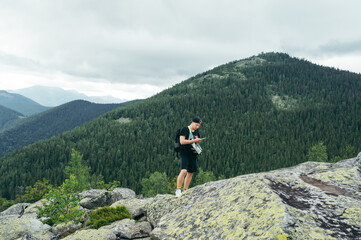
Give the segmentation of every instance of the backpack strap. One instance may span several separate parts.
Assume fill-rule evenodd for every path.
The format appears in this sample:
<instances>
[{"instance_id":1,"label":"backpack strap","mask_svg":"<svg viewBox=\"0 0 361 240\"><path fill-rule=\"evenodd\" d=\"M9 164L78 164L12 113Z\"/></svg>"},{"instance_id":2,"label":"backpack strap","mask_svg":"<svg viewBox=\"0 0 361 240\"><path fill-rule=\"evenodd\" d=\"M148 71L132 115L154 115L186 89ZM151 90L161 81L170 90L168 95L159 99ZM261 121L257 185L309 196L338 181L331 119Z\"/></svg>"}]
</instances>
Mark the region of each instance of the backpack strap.
<instances>
[{"instance_id":1,"label":"backpack strap","mask_svg":"<svg viewBox=\"0 0 361 240\"><path fill-rule=\"evenodd\" d=\"M189 126L188 125L189 133L189 139L187 140L193 140L194 138L193 134Z\"/></svg>"}]
</instances>

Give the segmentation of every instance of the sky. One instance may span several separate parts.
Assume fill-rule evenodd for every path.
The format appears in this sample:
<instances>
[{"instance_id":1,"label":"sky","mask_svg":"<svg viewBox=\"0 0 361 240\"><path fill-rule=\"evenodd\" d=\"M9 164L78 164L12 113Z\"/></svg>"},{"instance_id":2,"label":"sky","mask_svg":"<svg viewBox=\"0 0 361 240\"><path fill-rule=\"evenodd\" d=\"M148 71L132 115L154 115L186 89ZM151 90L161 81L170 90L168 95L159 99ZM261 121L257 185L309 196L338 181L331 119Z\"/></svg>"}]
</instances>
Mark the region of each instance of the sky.
<instances>
[{"instance_id":1,"label":"sky","mask_svg":"<svg viewBox=\"0 0 361 240\"><path fill-rule=\"evenodd\" d=\"M101 96L110 95L117 98L130 100L147 98L188 78L222 64L260 54L262 52L283 52L295 57L305 59L317 64L355 72L361 74L361 38L359 10L361 9L361 1L357 0L223 0L106 0L102 1L88 0L63 0L59 1L37 0L1 0L0 15L0 90L11 90L30 87L36 85L58 87L68 90L74 90L92 96Z\"/></svg>"}]
</instances>

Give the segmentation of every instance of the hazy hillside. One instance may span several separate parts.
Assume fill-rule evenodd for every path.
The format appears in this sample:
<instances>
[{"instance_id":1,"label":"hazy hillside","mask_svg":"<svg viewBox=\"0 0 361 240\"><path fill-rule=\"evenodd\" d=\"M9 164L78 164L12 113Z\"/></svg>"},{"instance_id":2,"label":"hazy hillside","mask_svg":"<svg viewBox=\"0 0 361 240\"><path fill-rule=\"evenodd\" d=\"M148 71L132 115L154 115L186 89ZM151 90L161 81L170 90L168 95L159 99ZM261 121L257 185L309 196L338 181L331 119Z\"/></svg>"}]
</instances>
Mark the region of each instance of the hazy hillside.
<instances>
[{"instance_id":1,"label":"hazy hillside","mask_svg":"<svg viewBox=\"0 0 361 240\"><path fill-rule=\"evenodd\" d=\"M96 103L121 103L126 101L109 96L95 97L90 97L84 94L75 91L65 90L58 88L54 87L38 86L32 86L34 87L25 88L12 91L13 92L20 94L34 100L39 103L45 106L58 106L66 103L72 101L80 99Z\"/></svg>"},{"instance_id":2,"label":"hazy hillside","mask_svg":"<svg viewBox=\"0 0 361 240\"><path fill-rule=\"evenodd\" d=\"M0 157L1 157L10 152L40 140L49 138L62 132L70 130L103 114L122 105L123 104L96 104L81 100L77 100L46 111L34 116L32 116L22 120L21 123L10 129L0 134Z\"/></svg>"},{"instance_id":3,"label":"hazy hillside","mask_svg":"<svg viewBox=\"0 0 361 240\"><path fill-rule=\"evenodd\" d=\"M237 61L231 62L195 76L146 100L116 109L82 126L46 141L41 141L10 154L0 160L0 185L3 196L14 197L17 186L32 185L37 179L48 178L52 183L59 184L64 180L63 170L70 157L71 147L84 154L84 159L95 174L102 174L106 181L119 180L122 186L131 188L139 193L141 189L141 179L156 171L165 172L172 178L176 177L179 171L179 161L173 152L172 143L176 129L188 124L193 115L200 115L204 121L200 129L201 136L208 137L202 144L204 151L199 159L199 164L203 169L212 171L216 176L229 177L247 173L258 172L290 166L306 161L306 155L309 148L322 140L326 146L329 159L340 155L348 145L360 152L361 108L361 75L320 66L279 53L267 53Z\"/></svg>"},{"instance_id":4,"label":"hazy hillside","mask_svg":"<svg viewBox=\"0 0 361 240\"><path fill-rule=\"evenodd\" d=\"M26 116L33 115L49 109L49 107L45 107L41 105L30 99L18 94L5 92L7 91L0 90L0 105L1 105L8 108L18 112Z\"/></svg>"},{"instance_id":5,"label":"hazy hillside","mask_svg":"<svg viewBox=\"0 0 361 240\"><path fill-rule=\"evenodd\" d=\"M13 110L0 105L0 132L9 127L13 124L23 116L22 114L17 112Z\"/></svg>"}]
</instances>

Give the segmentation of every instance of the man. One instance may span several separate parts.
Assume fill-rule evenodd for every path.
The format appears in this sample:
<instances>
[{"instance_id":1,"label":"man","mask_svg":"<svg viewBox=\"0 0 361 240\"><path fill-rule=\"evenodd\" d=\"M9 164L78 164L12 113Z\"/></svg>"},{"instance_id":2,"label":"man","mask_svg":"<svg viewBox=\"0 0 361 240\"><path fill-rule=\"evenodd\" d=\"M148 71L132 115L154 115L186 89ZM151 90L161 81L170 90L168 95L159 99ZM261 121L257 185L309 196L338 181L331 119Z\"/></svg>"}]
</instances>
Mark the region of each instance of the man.
<instances>
[{"instance_id":1,"label":"man","mask_svg":"<svg viewBox=\"0 0 361 240\"><path fill-rule=\"evenodd\" d=\"M181 145L180 150L180 154L181 170L179 175L177 179L177 185L176 196L179 197L182 195L181 188L184 182L184 188L183 192L188 189L194 172L198 172L197 159L197 155L192 149L192 143L201 143L204 139L200 137L198 129L203 121L198 117L194 117L190 125L181 129L180 136L180 143Z\"/></svg>"}]
</instances>

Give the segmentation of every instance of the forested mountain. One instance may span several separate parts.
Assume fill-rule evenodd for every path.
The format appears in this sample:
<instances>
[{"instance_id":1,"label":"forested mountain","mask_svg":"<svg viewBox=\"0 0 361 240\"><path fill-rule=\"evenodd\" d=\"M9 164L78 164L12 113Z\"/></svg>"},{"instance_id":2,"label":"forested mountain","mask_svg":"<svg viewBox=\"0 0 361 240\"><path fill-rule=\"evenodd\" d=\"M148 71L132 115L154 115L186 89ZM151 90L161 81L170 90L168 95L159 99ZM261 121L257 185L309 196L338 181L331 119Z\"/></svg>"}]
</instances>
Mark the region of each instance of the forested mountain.
<instances>
[{"instance_id":1,"label":"forested mountain","mask_svg":"<svg viewBox=\"0 0 361 240\"><path fill-rule=\"evenodd\" d=\"M45 107L41 105L30 99L18 94L13 93L9 93L3 90L0 90L0 105L1 105L8 108L18 112L26 116L28 116L36 114L46 110L50 108L49 107Z\"/></svg>"},{"instance_id":2,"label":"forested mountain","mask_svg":"<svg viewBox=\"0 0 361 240\"><path fill-rule=\"evenodd\" d=\"M0 132L9 127L15 122L20 119L23 115L20 113L13 110L0 105Z\"/></svg>"},{"instance_id":3,"label":"forested mountain","mask_svg":"<svg viewBox=\"0 0 361 240\"><path fill-rule=\"evenodd\" d=\"M0 186L3 197L13 197L18 186L32 185L38 179L46 178L55 184L60 184L64 179L64 168L69 160L72 147L83 154L83 158L95 174L101 174L107 182L117 180L125 187L133 189L139 193L141 189L141 179L156 171L165 172L173 179L179 172L179 161L173 151L172 141L178 128L187 125L192 116L199 115L204 121L200 129L201 136L206 137L202 144L203 152L199 158L199 164L202 169L211 171L217 176L231 177L242 174L257 172L286 167L306 161L306 154L310 147L321 141L326 145L329 159L339 155L346 146L353 146L356 151L360 151L361 133L361 119L359 115L361 111L361 75L316 65L304 60L293 58L286 54L278 53L267 53L226 64L195 76L146 100L118 108L84 125L45 141L38 142L8 155L0 160Z\"/></svg>"},{"instance_id":4,"label":"forested mountain","mask_svg":"<svg viewBox=\"0 0 361 240\"><path fill-rule=\"evenodd\" d=\"M37 141L49 138L65 131L71 130L77 126L79 126L109 111L122 105L123 104L98 104L92 103L82 100L77 100L51 109L36 115L24 119L15 126L1 133L0 134L0 157L1 157L8 153Z\"/></svg>"}]
</instances>

